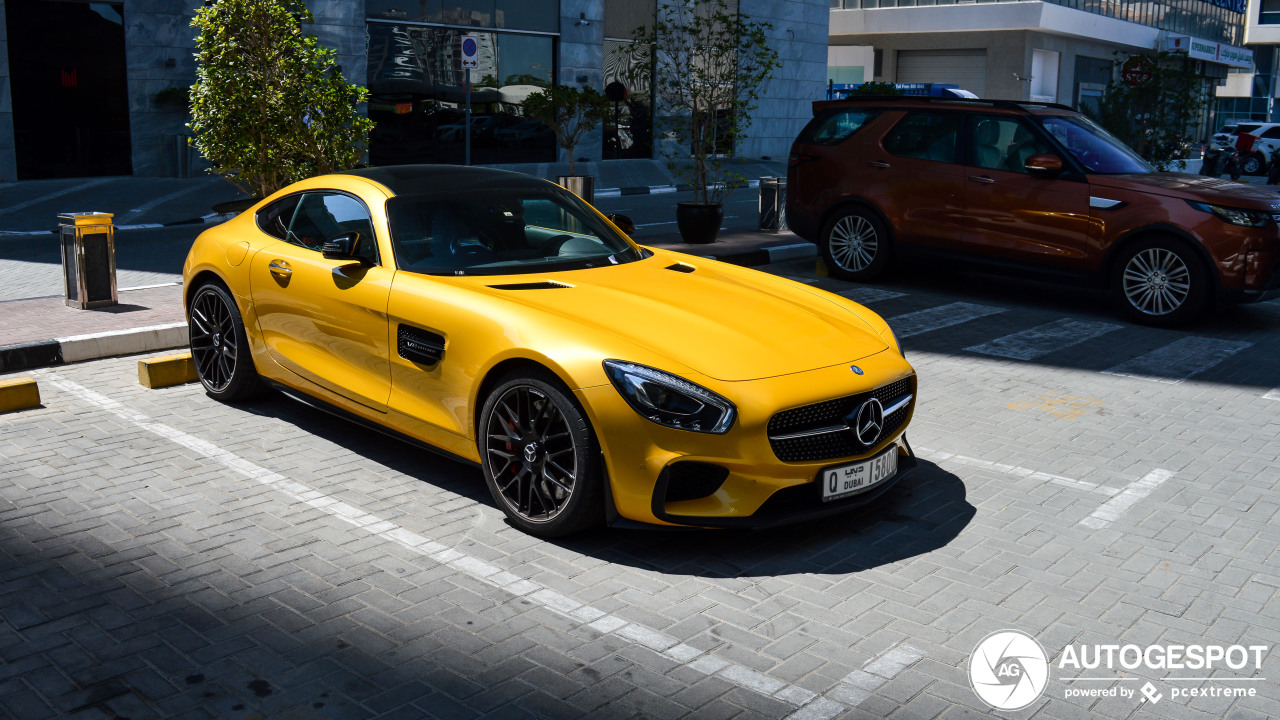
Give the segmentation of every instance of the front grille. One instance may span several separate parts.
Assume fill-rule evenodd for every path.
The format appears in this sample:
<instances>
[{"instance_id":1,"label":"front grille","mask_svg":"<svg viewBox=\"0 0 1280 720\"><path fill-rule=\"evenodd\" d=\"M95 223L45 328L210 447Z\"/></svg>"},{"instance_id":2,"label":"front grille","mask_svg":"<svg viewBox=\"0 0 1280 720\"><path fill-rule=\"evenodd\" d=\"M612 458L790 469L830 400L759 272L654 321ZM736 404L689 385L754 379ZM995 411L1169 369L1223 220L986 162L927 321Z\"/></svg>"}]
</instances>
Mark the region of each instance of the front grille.
<instances>
[{"instance_id":1,"label":"front grille","mask_svg":"<svg viewBox=\"0 0 1280 720\"><path fill-rule=\"evenodd\" d=\"M916 379L914 375L868 392L847 396L779 412L772 417L766 427L774 454L783 462L804 462L854 456L869 450L859 442L852 431L844 427L844 418L855 411L869 398L875 396L886 409L903 397L914 394ZM914 403L914 397L911 402L891 414L886 415L881 438L892 436L901 427ZM792 435L834 426L842 426L840 430L794 438L779 438L778 436Z\"/></svg>"}]
</instances>

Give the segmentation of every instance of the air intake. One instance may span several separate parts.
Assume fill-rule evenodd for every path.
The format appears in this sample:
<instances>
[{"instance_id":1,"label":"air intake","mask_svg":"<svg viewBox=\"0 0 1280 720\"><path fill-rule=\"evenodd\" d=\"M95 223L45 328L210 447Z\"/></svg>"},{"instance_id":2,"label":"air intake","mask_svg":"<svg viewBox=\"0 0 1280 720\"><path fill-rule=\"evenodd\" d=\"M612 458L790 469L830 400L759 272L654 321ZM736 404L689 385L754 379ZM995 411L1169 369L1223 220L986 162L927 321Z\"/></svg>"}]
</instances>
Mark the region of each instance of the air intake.
<instances>
[{"instance_id":1,"label":"air intake","mask_svg":"<svg viewBox=\"0 0 1280 720\"><path fill-rule=\"evenodd\" d=\"M411 326L400 324L398 328L397 347L398 354L403 358L412 362L423 365L433 365L440 361L445 350L445 338L439 334Z\"/></svg>"},{"instance_id":2,"label":"air intake","mask_svg":"<svg viewBox=\"0 0 1280 720\"><path fill-rule=\"evenodd\" d=\"M691 273L695 271L696 267L682 263L676 263L665 268L665 269L683 273Z\"/></svg>"},{"instance_id":3,"label":"air intake","mask_svg":"<svg viewBox=\"0 0 1280 720\"><path fill-rule=\"evenodd\" d=\"M490 285L489 288L504 290L530 290L553 289L572 288L572 285L551 281L542 281L538 282L520 283Z\"/></svg>"}]
</instances>

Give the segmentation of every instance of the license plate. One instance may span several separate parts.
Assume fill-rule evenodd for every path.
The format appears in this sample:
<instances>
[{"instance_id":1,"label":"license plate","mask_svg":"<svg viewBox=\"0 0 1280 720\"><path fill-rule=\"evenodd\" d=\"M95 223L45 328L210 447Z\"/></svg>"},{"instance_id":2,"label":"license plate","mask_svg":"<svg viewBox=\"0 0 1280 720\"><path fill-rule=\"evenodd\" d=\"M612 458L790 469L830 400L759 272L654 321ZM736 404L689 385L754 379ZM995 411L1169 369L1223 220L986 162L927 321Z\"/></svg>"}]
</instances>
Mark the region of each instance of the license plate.
<instances>
[{"instance_id":1,"label":"license plate","mask_svg":"<svg viewBox=\"0 0 1280 720\"><path fill-rule=\"evenodd\" d=\"M823 501L830 501L851 495L867 489L893 476L897 472L898 454L896 445L885 452L869 460L825 470L821 477L823 488Z\"/></svg>"}]
</instances>

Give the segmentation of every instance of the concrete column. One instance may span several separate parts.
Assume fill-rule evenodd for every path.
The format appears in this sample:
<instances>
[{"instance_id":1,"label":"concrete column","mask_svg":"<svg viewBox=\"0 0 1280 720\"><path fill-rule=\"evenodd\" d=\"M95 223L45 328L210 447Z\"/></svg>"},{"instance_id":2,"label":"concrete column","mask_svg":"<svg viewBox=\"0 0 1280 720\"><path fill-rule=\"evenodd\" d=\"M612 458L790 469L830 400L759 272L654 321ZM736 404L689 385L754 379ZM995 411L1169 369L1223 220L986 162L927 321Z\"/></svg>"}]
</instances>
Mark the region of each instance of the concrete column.
<instances>
[{"instance_id":1,"label":"concrete column","mask_svg":"<svg viewBox=\"0 0 1280 720\"><path fill-rule=\"evenodd\" d=\"M557 84L591 88L603 92L604 42L604 0L560 0L560 38L557 61ZM585 157L592 161L599 161L602 157L603 135L601 126L582 139L575 149L575 155L579 158ZM561 162L567 162L569 158L564 150L559 149L557 159Z\"/></svg>"},{"instance_id":2,"label":"concrete column","mask_svg":"<svg viewBox=\"0 0 1280 720\"><path fill-rule=\"evenodd\" d=\"M10 88L9 56L7 36L5 0L0 0L0 182L16 181L16 161L12 107Z\"/></svg>"},{"instance_id":3,"label":"concrete column","mask_svg":"<svg viewBox=\"0 0 1280 720\"><path fill-rule=\"evenodd\" d=\"M773 27L768 32L769 46L776 51L782 64L764 86L745 138L738 138L734 152L738 157L757 158L766 156L776 159L785 158L795 137L812 116L811 102L825 98L830 7L829 0L738 0L741 11L753 20L769 22Z\"/></svg>"},{"instance_id":4,"label":"concrete column","mask_svg":"<svg viewBox=\"0 0 1280 720\"><path fill-rule=\"evenodd\" d=\"M202 0L126 0L123 12L133 175L145 177L172 177L177 175L179 151L175 137L190 133L185 125L189 118L184 106L167 101L160 93L171 88L186 93L195 81L195 29L190 25L196 9L202 5Z\"/></svg>"}]
</instances>

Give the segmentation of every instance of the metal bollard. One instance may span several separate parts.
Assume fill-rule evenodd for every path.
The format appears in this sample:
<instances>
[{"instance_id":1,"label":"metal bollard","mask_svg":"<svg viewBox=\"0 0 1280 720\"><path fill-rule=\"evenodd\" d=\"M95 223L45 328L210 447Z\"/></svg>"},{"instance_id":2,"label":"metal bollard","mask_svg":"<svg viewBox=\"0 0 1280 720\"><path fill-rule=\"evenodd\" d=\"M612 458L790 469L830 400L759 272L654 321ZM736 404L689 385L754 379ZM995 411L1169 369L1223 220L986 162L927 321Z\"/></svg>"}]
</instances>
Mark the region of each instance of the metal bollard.
<instances>
[{"instance_id":1,"label":"metal bollard","mask_svg":"<svg viewBox=\"0 0 1280 720\"><path fill-rule=\"evenodd\" d=\"M759 182L759 218L758 229L762 232L769 232L776 233L787 229L785 214L786 179L777 177L760 177Z\"/></svg>"},{"instance_id":2,"label":"metal bollard","mask_svg":"<svg viewBox=\"0 0 1280 720\"><path fill-rule=\"evenodd\" d=\"M66 306L87 309L118 304L114 242L113 212L60 213L60 239L64 281Z\"/></svg>"}]
</instances>

